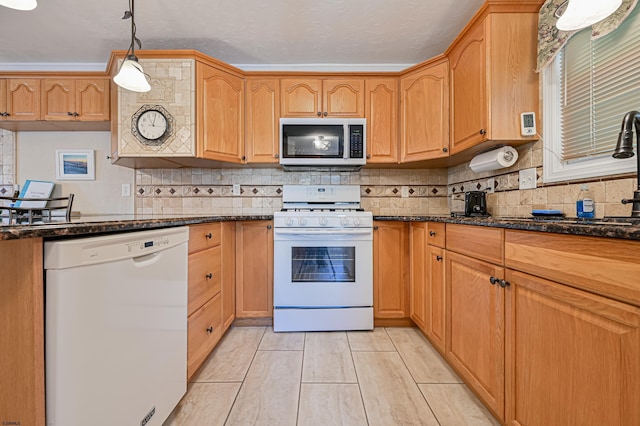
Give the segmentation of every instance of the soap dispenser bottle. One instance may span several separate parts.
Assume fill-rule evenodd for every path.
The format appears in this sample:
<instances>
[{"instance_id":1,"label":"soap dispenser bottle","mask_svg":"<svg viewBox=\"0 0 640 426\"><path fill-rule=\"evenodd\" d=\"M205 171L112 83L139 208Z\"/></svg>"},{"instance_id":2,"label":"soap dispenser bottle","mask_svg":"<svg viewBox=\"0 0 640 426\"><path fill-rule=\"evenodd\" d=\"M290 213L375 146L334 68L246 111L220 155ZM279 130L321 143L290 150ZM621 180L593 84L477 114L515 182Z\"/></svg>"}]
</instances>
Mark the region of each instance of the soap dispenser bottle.
<instances>
[{"instance_id":1,"label":"soap dispenser bottle","mask_svg":"<svg viewBox=\"0 0 640 426\"><path fill-rule=\"evenodd\" d=\"M595 204L593 198L589 189L588 185L584 184L581 187L576 204L577 218L594 218L595 214Z\"/></svg>"}]
</instances>

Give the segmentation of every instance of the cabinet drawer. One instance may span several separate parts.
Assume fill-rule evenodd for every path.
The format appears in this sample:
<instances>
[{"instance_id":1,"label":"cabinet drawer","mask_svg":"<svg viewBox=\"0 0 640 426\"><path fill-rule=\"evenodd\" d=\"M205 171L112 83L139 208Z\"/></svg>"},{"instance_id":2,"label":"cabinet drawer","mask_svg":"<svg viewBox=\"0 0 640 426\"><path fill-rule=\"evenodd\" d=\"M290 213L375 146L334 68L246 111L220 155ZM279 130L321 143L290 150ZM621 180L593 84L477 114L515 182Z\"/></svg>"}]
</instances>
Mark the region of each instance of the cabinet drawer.
<instances>
[{"instance_id":1,"label":"cabinet drawer","mask_svg":"<svg viewBox=\"0 0 640 426\"><path fill-rule=\"evenodd\" d=\"M640 241L624 240L583 236L507 230L505 234L505 262L507 267L613 298L625 302L640 306L640 262Z\"/></svg>"},{"instance_id":2,"label":"cabinet drawer","mask_svg":"<svg viewBox=\"0 0 640 426\"><path fill-rule=\"evenodd\" d=\"M500 265L504 264L504 229L499 229L479 226L452 224L446 224L446 249Z\"/></svg>"},{"instance_id":3,"label":"cabinet drawer","mask_svg":"<svg viewBox=\"0 0 640 426\"><path fill-rule=\"evenodd\" d=\"M210 223L198 225L193 225L189 227L189 253L196 252L208 248L219 245L221 240L220 222Z\"/></svg>"},{"instance_id":4,"label":"cabinet drawer","mask_svg":"<svg viewBox=\"0 0 640 426\"><path fill-rule=\"evenodd\" d=\"M190 378L210 353L222 336L222 311L221 294L218 294L190 316L188 319L187 377Z\"/></svg>"},{"instance_id":5,"label":"cabinet drawer","mask_svg":"<svg viewBox=\"0 0 640 426\"><path fill-rule=\"evenodd\" d=\"M192 313L221 290L221 248L218 246L189 255L188 266L188 315Z\"/></svg>"},{"instance_id":6,"label":"cabinet drawer","mask_svg":"<svg viewBox=\"0 0 640 426\"><path fill-rule=\"evenodd\" d=\"M429 222L428 224L428 228L427 243L430 245L445 248L445 223Z\"/></svg>"}]
</instances>

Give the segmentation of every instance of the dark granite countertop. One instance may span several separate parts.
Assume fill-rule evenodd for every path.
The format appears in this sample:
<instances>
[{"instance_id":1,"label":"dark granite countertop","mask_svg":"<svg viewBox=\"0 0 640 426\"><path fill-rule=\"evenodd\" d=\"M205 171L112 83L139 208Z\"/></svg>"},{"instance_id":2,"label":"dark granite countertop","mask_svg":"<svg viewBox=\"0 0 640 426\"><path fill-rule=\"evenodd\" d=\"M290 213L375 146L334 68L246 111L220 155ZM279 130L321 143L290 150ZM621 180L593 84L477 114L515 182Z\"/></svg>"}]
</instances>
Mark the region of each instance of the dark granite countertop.
<instances>
[{"instance_id":1,"label":"dark granite countertop","mask_svg":"<svg viewBox=\"0 0 640 426\"><path fill-rule=\"evenodd\" d=\"M273 215L216 215L212 216L192 215L109 215L107 216L85 216L74 218L69 222L53 222L44 224L24 225L6 225L0 226L0 240L28 238L55 238L73 236L86 236L96 234L165 228L212 222L250 220L271 220Z\"/></svg>"},{"instance_id":2,"label":"dark granite countertop","mask_svg":"<svg viewBox=\"0 0 640 426\"><path fill-rule=\"evenodd\" d=\"M211 216L191 215L114 215L112 216L86 216L74 218L69 222L57 222L45 224L0 226L0 240L41 237L47 239L66 237L162 228L223 221L260 220L272 220L274 215L215 215ZM530 218L462 217L418 215L408 216L374 216L374 220L383 221L415 221L420 222L429 221L522 230L636 240L640 240L640 219L622 218L582 220L568 218L560 220Z\"/></svg>"}]
</instances>

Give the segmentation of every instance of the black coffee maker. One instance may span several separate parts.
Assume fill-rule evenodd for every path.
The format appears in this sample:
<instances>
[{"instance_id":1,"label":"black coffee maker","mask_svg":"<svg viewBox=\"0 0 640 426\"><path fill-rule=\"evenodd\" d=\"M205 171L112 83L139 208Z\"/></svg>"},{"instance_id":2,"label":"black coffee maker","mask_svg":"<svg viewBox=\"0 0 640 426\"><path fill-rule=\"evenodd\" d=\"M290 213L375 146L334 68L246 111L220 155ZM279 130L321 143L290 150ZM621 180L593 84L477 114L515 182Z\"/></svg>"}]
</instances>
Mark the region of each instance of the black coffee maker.
<instances>
[{"instance_id":1,"label":"black coffee maker","mask_svg":"<svg viewBox=\"0 0 640 426\"><path fill-rule=\"evenodd\" d=\"M465 216L491 216L487 213L486 200L486 193L483 191L470 191L465 193Z\"/></svg>"}]
</instances>

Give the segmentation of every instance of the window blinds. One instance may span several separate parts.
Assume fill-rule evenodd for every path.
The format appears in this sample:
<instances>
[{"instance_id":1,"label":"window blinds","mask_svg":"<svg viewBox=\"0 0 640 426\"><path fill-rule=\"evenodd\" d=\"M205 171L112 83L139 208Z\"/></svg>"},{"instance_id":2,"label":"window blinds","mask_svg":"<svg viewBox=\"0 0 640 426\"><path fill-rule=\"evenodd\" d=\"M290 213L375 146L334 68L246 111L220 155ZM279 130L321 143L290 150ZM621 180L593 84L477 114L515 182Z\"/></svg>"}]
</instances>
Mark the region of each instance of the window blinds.
<instances>
[{"instance_id":1,"label":"window blinds","mask_svg":"<svg viewBox=\"0 0 640 426\"><path fill-rule=\"evenodd\" d=\"M569 160L611 153L615 147L624 114L631 110L640 110L640 15L637 7L629 17L617 30L606 36L596 40L591 40L591 29L588 28L574 35L564 48L561 65L562 105L561 127L562 135L562 160Z\"/></svg>"}]
</instances>

